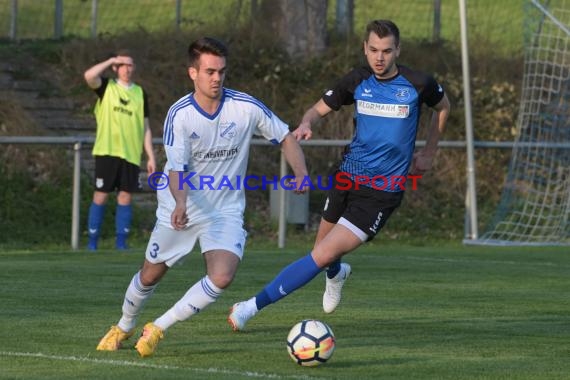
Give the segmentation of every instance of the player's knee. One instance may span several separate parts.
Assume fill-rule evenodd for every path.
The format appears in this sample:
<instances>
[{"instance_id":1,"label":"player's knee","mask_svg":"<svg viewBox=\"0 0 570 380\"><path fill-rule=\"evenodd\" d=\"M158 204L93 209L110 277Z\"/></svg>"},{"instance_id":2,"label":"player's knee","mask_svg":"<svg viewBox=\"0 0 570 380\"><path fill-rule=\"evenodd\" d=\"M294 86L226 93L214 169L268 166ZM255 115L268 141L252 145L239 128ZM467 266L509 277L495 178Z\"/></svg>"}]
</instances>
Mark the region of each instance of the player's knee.
<instances>
[{"instance_id":1,"label":"player's knee","mask_svg":"<svg viewBox=\"0 0 570 380\"><path fill-rule=\"evenodd\" d=\"M141 274L140 279L142 285L147 287L149 286L153 286L157 284L159 282L160 278L156 276L150 275L145 275Z\"/></svg>"},{"instance_id":2,"label":"player's knee","mask_svg":"<svg viewBox=\"0 0 570 380\"><path fill-rule=\"evenodd\" d=\"M165 272L152 271L148 271L142 270L140 273L140 281L143 286L153 286L157 284L160 280L164 274Z\"/></svg>"},{"instance_id":3,"label":"player's knee","mask_svg":"<svg viewBox=\"0 0 570 380\"><path fill-rule=\"evenodd\" d=\"M98 205L104 205L107 203L108 197L108 193L101 192L97 191L95 191L93 195L93 203L97 204Z\"/></svg>"},{"instance_id":4,"label":"player's knee","mask_svg":"<svg viewBox=\"0 0 570 380\"><path fill-rule=\"evenodd\" d=\"M232 283L234 276L232 273L220 273L216 274L208 275L208 278L209 276L211 282L217 287L221 289L225 289L226 288Z\"/></svg>"},{"instance_id":5,"label":"player's knee","mask_svg":"<svg viewBox=\"0 0 570 380\"><path fill-rule=\"evenodd\" d=\"M311 253L312 257L316 264L320 268L325 268L343 256L343 253L324 249L317 245Z\"/></svg>"},{"instance_id":6,"label":"player's knee","mask_svg":"<svg viewBox=\"0 0 570 380\"><path fill-rule=\"evenodd\" d=\"M118 204L124 205L128 205L131 204L132 199L132 195L129 193L124 191L120 191L117 196L117 200Z\"/></svg>"}]
</instances>

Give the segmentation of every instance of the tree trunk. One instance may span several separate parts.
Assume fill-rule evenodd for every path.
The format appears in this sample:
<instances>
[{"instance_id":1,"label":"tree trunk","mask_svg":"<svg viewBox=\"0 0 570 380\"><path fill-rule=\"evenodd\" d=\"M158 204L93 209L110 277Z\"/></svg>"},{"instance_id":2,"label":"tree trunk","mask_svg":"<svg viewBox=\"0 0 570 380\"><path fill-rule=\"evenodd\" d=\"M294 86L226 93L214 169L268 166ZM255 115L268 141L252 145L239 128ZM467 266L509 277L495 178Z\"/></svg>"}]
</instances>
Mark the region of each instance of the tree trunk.
<instances>
[{"instance_id":1,"label":"tree trunk","mask_svg":"<svg viewBox=\"0 0 570 380\"><path fill-rule=\"evenodd\" d=\"M302 59L317 56L324 52L327 46L327 0L264 0L261 6L260 19L266 32L276 36L284 45L286 51L291 57Z\"/></svg>"}]
</instances>

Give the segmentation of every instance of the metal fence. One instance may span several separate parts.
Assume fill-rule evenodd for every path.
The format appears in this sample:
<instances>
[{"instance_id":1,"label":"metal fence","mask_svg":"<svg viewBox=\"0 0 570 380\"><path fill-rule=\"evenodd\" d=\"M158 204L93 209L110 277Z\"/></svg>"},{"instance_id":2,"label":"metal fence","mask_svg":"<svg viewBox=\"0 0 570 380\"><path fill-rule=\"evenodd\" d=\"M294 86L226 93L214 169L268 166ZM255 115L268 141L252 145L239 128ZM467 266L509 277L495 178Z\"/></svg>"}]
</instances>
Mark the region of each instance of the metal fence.
<instances>
[{"instance_id":1,"label":"metal fence","mask_svg":"<svg viewBox=\"0 0 570 380\"><path fill-rule=\"evenodd\" d=\"M57 39L65 37L94 38L98 36L113 35L140 29L150 32L174 30L187 30L207 26L215 27L228 24L236 26L255 21L257 9L261 0L53 0L0 0L0 38L15 41L21 39ZM388 18L395 21L405 33L406 38L431 41L441 39L459 44L459 5L457 0L403 0L391 3L375 0L354 0L354 30L360 34L369 18ZM520 0L479 0L466 2L471 42L479 44L493 44L496 48L519 52L522 47L522 36L523 4ZM342 0L329 0L327 20L330 30L334 29L338 10L337 4Z\"/></svg>"},{"instance_id":2,"label":"metal fence","mask_svg":"<svg viewBox=\"0 0 570 380\"><path fill-rule=\"evenodd\" d=\"M21 39L46 39L66 37L90 38L121 33L143 28L148 33L173 30L189 30L193 28L220 25L227 22L233 25L255 21L253 9L262 0L213 0L207 1L185 0L0 0L0 38L16 40ZM505 53L512 55L521 54L523 45L522 24L525 1L515 0L496 1L492 0L405 0L389 3L377 0L354 0L354 31L361 31L370 18L392 18L405 32L406 38L430 41L440 38L462 48L463 72L459 75L463 78L464 98L466 106L466 125L472 128L469 90L470 76L468 69L468 56L474 53L470 49L476 49L492 57ZM469 165L468 173L474 172L472 147L480 147L479 143L470 144L471 132L467 136L469 144L459 141L442 143L444 147L468 148ZM327 18L331 29L335 19L335 2L330 0ZM476 209L473 175L469 182L471 205ZM469 225L476 229L476 214L472 213ZM281 220L279 245L284 246L284 235L281 230ZM89 141L73 141L68 144L85 143ZM476 230L470 235L477 236ZM469 28L469 36L464 32ZM334 140L325 144L335 144ZM469 42L462 40L468 38Z\"/></svg>"},{"instance_id":3,"label":"metal fence","mask_svg":"<svg viewBox=\"0 0 570 380\"><path fill-rule=\"evenodd\" d=\"M74 153L73 180L73 195L70 201L70 210L72 217L72 222L70 228L71 239L70 240L71 248L75 250L79 248L80 226L80 203L81 151L84 146L88 146L94 144L94 137L90 136L77 137L79 136L56 137L36 136L0 136L0 144L30 144L63 145L72 146ZM279 187L279 192L278 247L283 249L286 244L287 223L286 214L287 205L283 187ZM344 146L350 142L349 140L310 140L301 142L302 147L323 147L328 146L339 147ZM513 149L514 142L476 141L473 146L482 149ZM465 149L466 141L441 141L439 145L441 148L454 149ZM281 154L279 176L283 179L287 174L287 167L283 154ZM252 140L252 145L272 145L264 140ZM570 149L570 144L553 144L558 148ZM162 143L162 139L156 138L152 141L157 145ZM425 145L425 141L417 141L416 146L421 147Z\"/></svg>"}]
</instances>

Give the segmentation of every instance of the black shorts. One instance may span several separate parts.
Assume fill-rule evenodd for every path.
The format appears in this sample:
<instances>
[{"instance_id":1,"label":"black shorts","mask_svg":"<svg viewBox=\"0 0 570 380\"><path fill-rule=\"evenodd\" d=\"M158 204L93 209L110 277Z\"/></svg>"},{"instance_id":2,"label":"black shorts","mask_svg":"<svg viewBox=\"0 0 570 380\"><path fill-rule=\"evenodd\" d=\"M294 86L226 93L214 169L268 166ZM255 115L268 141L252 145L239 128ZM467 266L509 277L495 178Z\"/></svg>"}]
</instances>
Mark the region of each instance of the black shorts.
<instances>
[{"instance_id":1,"label":"black shorts","mask_svg":"<svg viewBox=\"0 0 570 380\"><path fill-rule=\"evenodd\" d=\"M109 193L116 190L132 193L142 190L139 176L140 170L139 166L133 164L119 157L107 156L95 156L95 190L102 192Z\"/></svg>"},{"instance_id":2,"label":"black shorts","mask_svg":"<svg viewBox=\"0 0 570 380\"><path fill-rule=\"evenodd\" d=\"M392 213L401 203L404 195L404 191L396 192L388 192L374 189L369 187L363 186L356 187L355 184L348 189L346 181L339 184L334 176L333 186L328 193L322 215L323 219L331 223L337 223L341 217L345 219L368 236L368 241L372 240L375 236L382 228Z\"/></svg>"}]
</instances>

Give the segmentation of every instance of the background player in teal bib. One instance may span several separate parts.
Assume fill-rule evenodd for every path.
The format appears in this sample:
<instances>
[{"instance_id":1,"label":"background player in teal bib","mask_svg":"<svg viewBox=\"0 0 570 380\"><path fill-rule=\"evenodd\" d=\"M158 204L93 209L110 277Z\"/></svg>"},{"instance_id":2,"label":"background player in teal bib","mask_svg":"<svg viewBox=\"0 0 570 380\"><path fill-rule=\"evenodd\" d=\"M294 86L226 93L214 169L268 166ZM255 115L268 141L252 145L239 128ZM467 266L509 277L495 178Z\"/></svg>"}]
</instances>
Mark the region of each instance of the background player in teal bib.
<instances>
[{"instance_id":1,"label":"background player in teal bib","mask_svg":"<svg viewBox=\"0 0 570 380\"><path fill-rule=\"evenodd\" d=\"M95 91L98 97L94 112L97 120L97 132L93 152L95 159L95 190L89 211L88 222L88 250L96 250L104 215L105 207L110 192L117 190L117 206L115 218L116 226L116 249L127 249L127 238L131 225L132 211L131 207L132 193L140 189L139 174L143 146L147 156L147 172L154 173L156 166L149 120L148 102L144 90L132 81L132 76L135 70L135 63L130 53L126 50L121 50L114 56L97 64L85 71L84 77L89 87ZM117 79L110 79L101 76L107 68L112 68L116 75Z\"/></svg>"},{"instance_id":2,"label":"background player in teal bib","mask_svg":"<svg viewBox=\"0 0 570 380\"><path fill-rule=\"evenodd\" d=\"M338 172L356 181L367 177L368 182L352 188L333 186L326 199L320 224L313 249L309 254L286 267L254 297L246 301L235 303L227 320L235 331L243 329L248 320L260 310L286 296L307 283L327 267L326 286L323 298L323 310L328 313L333 312L341 300L341 289L351 272L350 266L340 261L342 256L352 251L376 235L396 208L400 205L404 192L401 186L386 186L385 182L411 174L420 175L431 168L440 136L443 132L450 109L450 104L442 88L432 76L395 64L400 52L399 28L390 20L374 20L367 25L364 43L364 52L368 65L351 71L339 80L335 86L327 90L322 98L305 113L299 126L293 133L297 139L309 139L312 135L311 126L327 114L346 105L354 105L354 136L345 153ZM414 154L416 135L422 103L433 109L425 147Z\"/></svg>"}]
</instances>

